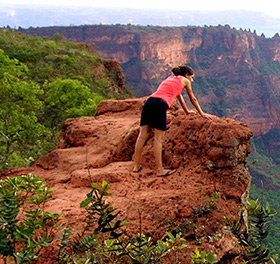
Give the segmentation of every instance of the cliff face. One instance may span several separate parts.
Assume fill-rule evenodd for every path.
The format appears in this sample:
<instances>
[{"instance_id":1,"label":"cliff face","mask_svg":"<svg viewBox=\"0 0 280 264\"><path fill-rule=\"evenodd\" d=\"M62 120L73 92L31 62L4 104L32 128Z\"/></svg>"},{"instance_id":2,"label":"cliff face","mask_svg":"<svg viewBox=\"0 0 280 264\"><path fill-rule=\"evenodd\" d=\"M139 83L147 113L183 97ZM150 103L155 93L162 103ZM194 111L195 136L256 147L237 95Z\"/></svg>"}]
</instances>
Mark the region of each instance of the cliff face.
<instances>
[{"instance_id":1,"label":"cliff face","mask_svg":"<svg viewBox=\"0 0 280 264\"><path fill-rule=\"evenodd\" d=\"M249 152L249 146L252 136L251 130L245 124L229 119L224 119L214 116L212 121L206 120L195 114L186 116L176 103L168 113L168 129L165 136L163 158L165 166L177 169L176 173L167 177L158 177L154 174L153 137L149 138L143 152L143 170L139 173L132 173L132 157L135 143L138 133L140 109L145 98L116 101L104 101L99 105L96 117L83 117L76 119L69 119L63 125L59 147L40 159L31 168L15 168L1 172L1 177L14 176L31 173L46 179L48 185L53 187L53 199L48 202L47 210L58 213L62 213L64 219L68 224L76 229L81 228L84 215L83 211L79 209L79 205L89 191L91 181L100 183L105 179L112 187L111 191L112 196L108 198L114 207L120 209L122 217L126 218L128 223L126 227L128 232L137 234L139 227L139 212L141 212L143 233L151 231L155 238L159 238L168 230L172 230L179 227L185 230L184 236L189 247L183 250L179 257L182 263L190 263L189 253L199 244L201 249L215 252L221 263L241 263L240 256L245 252L234 236L226 230L227 223L224 217L245 223L244 206L248 197L248 189L250 182L250 176L246 167L246 159ZM210 209L209 204L211 200L216 204L216 208ZM214 197L219 192L219 196Z\"/></svg>"},{"instance_id":2,"label":"cliff face","mask_svg":"<svg viewBox=\"0 0 280 264\"><path fill-rule=\"evenodd\" d=\"M277 35L270 39L258 36L250 32L232 29L228 26L208 27L166 27L162 27L113 26L105 26L60 27L55 27L20 29L24 34L35 34L43 36L51 36L58 32L69 40L90 43L104 58L113 59L119 61L123 67L127 83L133 86L134 91L137 96L144 96L153 92L161 81L170 74L171 68L178 65L189 64L196 70L196 80L193 86L199 100L206 111L220 116L233 117L244 122L251 127L256 136L260 136L275 128L280 130L280 63L280 39Z\"/></svg>"}]
</instances>

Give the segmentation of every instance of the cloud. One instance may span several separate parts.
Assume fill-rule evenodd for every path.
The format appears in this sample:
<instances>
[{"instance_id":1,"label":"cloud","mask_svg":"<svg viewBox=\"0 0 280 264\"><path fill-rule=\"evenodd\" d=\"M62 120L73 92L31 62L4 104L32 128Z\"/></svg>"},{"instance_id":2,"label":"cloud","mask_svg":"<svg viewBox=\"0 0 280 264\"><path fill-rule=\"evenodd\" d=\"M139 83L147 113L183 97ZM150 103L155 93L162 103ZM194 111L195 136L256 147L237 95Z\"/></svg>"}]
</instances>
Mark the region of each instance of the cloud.
<instances>
[{"instance_id":1,"label":"cloud","mask_svg":"<svg viewBox=\"0 0 280 264\"><path fill-rule=\"evenodd\" d=\"M15 11L11 11L7 13L6 12L6 17L14 17L16 12Z\"/></svg>"}]
</instances>

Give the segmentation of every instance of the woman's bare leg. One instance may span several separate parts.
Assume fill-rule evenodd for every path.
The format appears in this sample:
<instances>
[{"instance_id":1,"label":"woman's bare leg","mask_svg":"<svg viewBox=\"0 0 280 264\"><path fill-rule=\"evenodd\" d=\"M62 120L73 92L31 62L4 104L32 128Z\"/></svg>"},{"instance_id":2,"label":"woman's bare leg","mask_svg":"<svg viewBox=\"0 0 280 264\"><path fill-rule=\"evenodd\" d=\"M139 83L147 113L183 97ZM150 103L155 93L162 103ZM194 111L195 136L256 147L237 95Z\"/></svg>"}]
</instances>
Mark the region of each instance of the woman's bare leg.
<instances>
[{"instance_id":1,"label":"woman's bare leg","mask_svg":"<svg viewBox=\"0 0 280 264\"><path fill-rule=\"evenodd\" d=\"M156 166L156 170L158 174L164 170L162 163L162 144L165 133L165 131L157 129L154 129L154 134L155 132L154 139L154 154Z\"/></svg>"},{"instance_id":2,"label":"woman's bare leg","mask_svg":"<svg viewBox=\"0 0 280 264\"><path fill-rule=\"evenodd\" d=\"M156 165L156 168L157 176L166 176L171 174L177 170L164 169L162 162L162 143L164 138L165 132L165 131L157 129L154 129L155 134L154 143L154 153Z\"/></svg>"},{"instance_id":3,"label":"woman's bare leg","mask_svg":"<svg viewBox=\"0 0 280 264\"><path fill-rule=\"evenodd\" d=\"M133 172L138 172L141 168L140 162L143 148L147 140L150 133L151 129L149 125L145 125L140 127L140 132L137 139L135 146L134 159L134 163Z\"/></svg>"}]
</instances>

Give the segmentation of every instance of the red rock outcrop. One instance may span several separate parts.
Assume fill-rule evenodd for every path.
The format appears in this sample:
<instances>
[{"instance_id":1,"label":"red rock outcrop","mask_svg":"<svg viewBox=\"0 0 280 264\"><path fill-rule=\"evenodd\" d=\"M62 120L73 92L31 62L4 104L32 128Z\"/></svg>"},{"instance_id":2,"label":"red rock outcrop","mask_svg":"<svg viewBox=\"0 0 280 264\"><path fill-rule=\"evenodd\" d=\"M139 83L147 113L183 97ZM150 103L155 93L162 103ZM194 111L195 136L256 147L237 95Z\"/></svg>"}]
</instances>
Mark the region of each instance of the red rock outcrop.
<instances>
[{"instance_id":1,"label":"red rock outcrop","mask_svg":"<svg viewBox=\"0 0 280 264\"><path fill-rule=\"evenodd\" d=\"M156 177L154 172L153 137L149 138L143 152L143 169L138 173L132 173L134 145L138 134L141 107L145 98L116 101L104 101L99 105L97 115L93 117L84 117L68 120L64 123L61 134L59 147L43 157L29 168L17 168L1 171L1 177L14 176L31 173L46 179L48 185L53 187L52 200L48 202L47 209L53 212L62 213L64 222L78 230L81 226L84 217L83 210L79 208L79 204L90 190L91 181L99 183L105 180L112 186L111 195L108 200L114 207L120 209L122 217L126 218L128 232L137 233L139 229L139 212L141 212L143 233L152 231L155 238L161 238L165 231L178 227L185 228L184 236L189 247L183 250L179 256L183 263L190 263L189 253L197 247L204 249L208 252L212 251L222 260L218 263L240 263L239 257L244 250L233 235L227 231L225 217L246 223L246 215L243 207L248 197L248 189L250 182L250 176L246 166L246 159L249 152L249 146L252 136L251 130L244 124L231 119L224 119L213 116L213 120L207 120L196 114L187 115L175 104L168 113L168 129L165 136L163 158L165 166L177 169L176 173L167 177ZM211 200L215 203L217 208L205 211ZM212 199L216 193L220 194L218 198Z\"/></svg>"}]
</instances>

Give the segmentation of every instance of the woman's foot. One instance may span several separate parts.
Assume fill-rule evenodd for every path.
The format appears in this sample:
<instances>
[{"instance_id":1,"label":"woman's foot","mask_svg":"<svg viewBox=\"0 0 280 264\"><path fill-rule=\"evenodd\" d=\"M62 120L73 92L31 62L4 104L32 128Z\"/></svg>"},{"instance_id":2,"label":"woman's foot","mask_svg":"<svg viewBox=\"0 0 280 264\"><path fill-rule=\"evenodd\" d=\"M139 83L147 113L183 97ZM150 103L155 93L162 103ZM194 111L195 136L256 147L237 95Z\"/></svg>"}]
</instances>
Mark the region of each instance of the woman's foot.
<instances>
[{"instance_id":1,"label":"woman's foot","mask_svg":"<svg viewBox=\"0 0 280 264\"><path fill-rule=\"evenodd\" d=\"M142 170L142 166L141 165L137 166L135 165L132 170L132 172L137 173L141 171Z\"/></svg>"},{"instance_id":2,"label":"woman's foot","mask_svg":"<svg viewBox=\"0 0 280 264\"><path fill-rule=\"evenodd\" d=\"M157 172L157 176L160 177L168 176L176 172L176 169L163 169Z\"/></svg>"}]
</instances>

